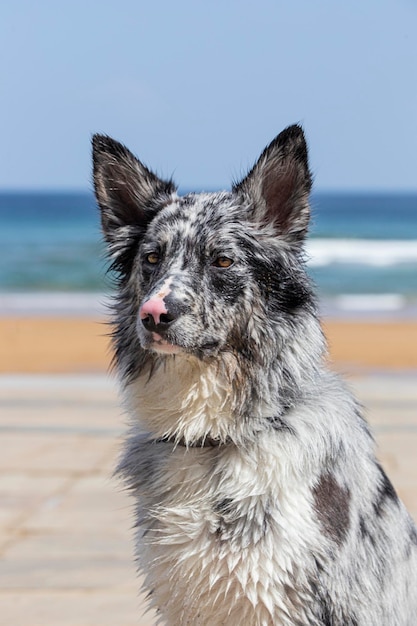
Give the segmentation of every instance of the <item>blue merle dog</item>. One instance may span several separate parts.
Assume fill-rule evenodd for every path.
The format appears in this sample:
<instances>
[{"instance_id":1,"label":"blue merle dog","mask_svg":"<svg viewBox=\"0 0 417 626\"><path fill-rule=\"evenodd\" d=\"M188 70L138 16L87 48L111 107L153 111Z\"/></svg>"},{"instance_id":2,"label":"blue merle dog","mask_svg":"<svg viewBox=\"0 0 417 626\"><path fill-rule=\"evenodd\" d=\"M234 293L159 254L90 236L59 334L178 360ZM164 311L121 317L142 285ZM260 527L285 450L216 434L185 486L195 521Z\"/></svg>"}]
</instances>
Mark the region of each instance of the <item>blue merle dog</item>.
<instances>
[{"instance_id":1,"label":"blue merle dog","mask_svg":"<svg viewBox=\"0 0 417 626\"><path fill-rule=\"evenodd\" d=\"M150 605L156 609L160 623L172 626L417 626L417 530L375 456L373 440L358 404L340 380L325 367L326 346L318 318L316 303L304 266L303 243L308 228L311 179L303 130L296 124L281 132L265 150L248 175L228 192L177 195L173 182L160 179L119 143L106 136L94 135L94 182L105 237L118 284L113 323L115 360L131 425L119 470L135 497L137 534L136 551Z\"/></svg>"}]
</instances>

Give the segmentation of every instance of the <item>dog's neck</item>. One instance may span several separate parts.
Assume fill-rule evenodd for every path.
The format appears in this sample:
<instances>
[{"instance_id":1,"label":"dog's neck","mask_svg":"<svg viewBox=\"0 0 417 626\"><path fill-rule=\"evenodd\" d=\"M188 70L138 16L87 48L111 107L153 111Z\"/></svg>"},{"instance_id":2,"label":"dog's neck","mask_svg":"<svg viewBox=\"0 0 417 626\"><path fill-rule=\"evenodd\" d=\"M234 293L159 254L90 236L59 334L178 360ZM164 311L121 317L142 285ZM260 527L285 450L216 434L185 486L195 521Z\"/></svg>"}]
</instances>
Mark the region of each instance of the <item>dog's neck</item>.
<instances>
[{"instance_id":1,"label":"dog's neck","mask_svg":"<svg viewBox=\"0 0 417 626\"><path fill-rule=\"evenodd\" d=\"M229 433L234 430L232 373L225 368L223 362L217 361L206 363L195 358L181 355L165 357L155 360L151 368L145 370L131 383L125 389L125 399L129 413L152 438L172 441L178 445L192 446L225 443L229 438Z\"/></svg>"},{"instance_id":2,"label":"dog's neck","mask_svg":"<svg viewBox=\"0 0 417 626\"><path fill-rule=\"evenodd\" d=\"M239 444L253 437L254 433L267 428L281 429L284 415L294 406L289 390L285 390L285 399L279 397L280 391L279 385L270 383L265 371L262 371L262 379L252 381L252 386L241 384L242 376L241 366L233 355L229 354L207 363L192 357L165 357L154 363L152 368L145 371L126 387L124 396L127 410L133 421L153 440L170 442L176 446L213 448L232 443ZM244 376L247 382L249 377L246 372Z\"/></svg>"}]
</instances>

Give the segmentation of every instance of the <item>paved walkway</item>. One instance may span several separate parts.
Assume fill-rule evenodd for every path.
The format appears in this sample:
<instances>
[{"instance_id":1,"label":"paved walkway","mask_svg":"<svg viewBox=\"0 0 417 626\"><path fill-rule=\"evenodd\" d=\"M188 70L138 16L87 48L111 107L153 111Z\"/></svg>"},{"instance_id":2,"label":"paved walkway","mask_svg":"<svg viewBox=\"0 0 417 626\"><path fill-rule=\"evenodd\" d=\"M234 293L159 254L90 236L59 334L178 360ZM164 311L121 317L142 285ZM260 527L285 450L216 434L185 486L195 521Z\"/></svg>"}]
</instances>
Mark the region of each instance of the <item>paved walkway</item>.
<instances>
[{"instance_id":1,"label":"paved walkway","mask_svg":"<svg viewBox=\"0 0 417 626\"><path fill-rule=\"evenodd\" d=\"M123 428L123 421L112 382L103 375L91 376L0 376L0 625L11 626L148 626L155 623L152 616L142 617L143 599L137 592L138 584L132 559L130 502L111 477ZM360 377L352 381L361 399L368 407L368 416L375 429L383 462L392 480L413 514L417 519L417 393L416 375Z\"/></svg>"}]
</instances>

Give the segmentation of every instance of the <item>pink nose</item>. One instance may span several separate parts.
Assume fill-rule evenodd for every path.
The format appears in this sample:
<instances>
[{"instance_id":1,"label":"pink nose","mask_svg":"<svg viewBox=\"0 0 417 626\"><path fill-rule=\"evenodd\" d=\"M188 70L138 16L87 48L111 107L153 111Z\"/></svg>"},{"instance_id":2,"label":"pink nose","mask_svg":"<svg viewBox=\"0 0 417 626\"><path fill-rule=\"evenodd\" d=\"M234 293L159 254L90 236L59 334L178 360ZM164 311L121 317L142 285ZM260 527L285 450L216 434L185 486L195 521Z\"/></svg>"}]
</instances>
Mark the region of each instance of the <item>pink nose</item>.
<instances>
[{"instance_id":1,"label":"pink nose","mask_svg":"<svg viewBox=\"0 0 417 626\"><path fill-rule=\"evenodd\" d=\"M144 320L150 316L153 318L155 324L159 324L161 315L168 313L163 299L159 297L152 297L143 304L139 311L140 320Z\"/></svg>"}]
</instances>

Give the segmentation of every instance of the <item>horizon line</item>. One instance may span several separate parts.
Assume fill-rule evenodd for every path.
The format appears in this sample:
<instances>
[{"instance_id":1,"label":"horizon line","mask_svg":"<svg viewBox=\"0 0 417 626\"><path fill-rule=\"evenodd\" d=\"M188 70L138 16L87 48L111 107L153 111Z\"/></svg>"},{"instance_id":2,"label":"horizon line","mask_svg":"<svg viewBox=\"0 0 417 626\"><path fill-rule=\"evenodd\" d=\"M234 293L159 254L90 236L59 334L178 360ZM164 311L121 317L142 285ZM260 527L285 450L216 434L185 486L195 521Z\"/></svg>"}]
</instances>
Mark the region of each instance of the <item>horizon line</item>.
<instances>
[{"instance_id":1,"label":"horizon line","mask_svg":"<svg viewBox=\"0 0 417 626\"><path fill-rule=\"evenodd\" d=\"M385 187L357 187L353 186L349 187L323 187L314 187L310 195L321 194L341 194L348 195L361 194L366 195L374 194L417 195L417 188ZM57 193L80 194L95 194L92 187L59 186L25 187L0 187L0 194L53 194ZM210 193L214 193L218 191L227 191L227 188L198 185L190 186L185 185L179 187L178 190L180 195L193 192L198 193L203 192Z\"/></svg>"}]
</instances>

